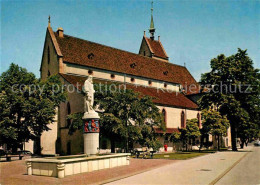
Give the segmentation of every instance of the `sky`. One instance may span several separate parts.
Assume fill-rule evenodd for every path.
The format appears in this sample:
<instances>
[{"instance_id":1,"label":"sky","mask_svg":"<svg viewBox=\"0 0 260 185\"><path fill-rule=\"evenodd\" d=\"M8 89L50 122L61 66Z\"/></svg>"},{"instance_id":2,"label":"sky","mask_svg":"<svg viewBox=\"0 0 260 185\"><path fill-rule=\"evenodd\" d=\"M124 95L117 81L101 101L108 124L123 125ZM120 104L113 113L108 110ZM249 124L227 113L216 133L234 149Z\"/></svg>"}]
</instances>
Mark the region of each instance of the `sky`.
<instances>
[{"instance_id":1,"label":"sky","mask_svg":"<svg viewBox=\"0 0 260 185\"><path fill-rule=\"evenodd\" d=\"M116 0L68 1L19 0L13 1L1 0L1 29L0 36L1 73L9 68L10 64L15 63L40 77L40 67L44 43L48 21L48 16L51 15L51 26L55 31L59 27L63 28L65 34L121 49L135 53L138 53L143 35L144 30L148 33L150 22L151 12L150 14L151 1L145 0ZM237 48L247 49L249 55L253 61L255 68L260 68L260 0L160 0L154 0L154 22L156 30L155 38L160 35L160 39L169 57L170 62L175 64L182 65L185 63L187 68L197 81L199 82L201 73L210 72L210 60L220 54L224 54L227 56L237 53Z\"/></svg>"}]
</instances>

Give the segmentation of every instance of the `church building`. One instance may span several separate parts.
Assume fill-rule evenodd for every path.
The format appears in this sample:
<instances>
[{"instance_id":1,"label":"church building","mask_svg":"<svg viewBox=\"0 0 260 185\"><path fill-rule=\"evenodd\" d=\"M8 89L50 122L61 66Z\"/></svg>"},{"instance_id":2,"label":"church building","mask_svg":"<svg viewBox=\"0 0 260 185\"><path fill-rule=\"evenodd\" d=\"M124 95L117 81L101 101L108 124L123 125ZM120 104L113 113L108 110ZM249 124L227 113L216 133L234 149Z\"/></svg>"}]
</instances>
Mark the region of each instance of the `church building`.
<instances>
[{"instance_id":1,"label":"church building","mask_svg":"<svg viewBox=\"0 0 260 185\"><path fill-rule=\"evenodd\" d=\"M182 66L171 63L166 51L168 48L164 48L159 38L155 39L155 30L152 14L149 32L149 37L144 33L141 43L139 53L133 53L90 41L68 35L61 27L54 32L49 22L46 33L41 65L40 69L41 79L46 79L49 75L59 74L61 80L64 86L77 88L78 91L70 91L68 88L68 98L67 102L61 104L57 109L56 121L50 125L51 130L42 134L41 139L42 154L77 154L83 152L83 137L81 132L77 131L72 135L68 135L68 128L70 124L70 120L66 120L66 116L72 113L79 112L83 112L83 95L80 93L82 85L88 75L92 75L94 80L127 84L127 88L131 88L135 91L149 96L154 97L154 102L163 114L166 125L166 134L170 134L186 126L186 119L198 118L198 124L201 128L201 115L195 100L199 93L199 85L185 66ZM155 129L163 144L168 141L163 137L163 130ZM109 148L109 141L102 141L100 144L100 149L105 149ZM171 147L170 142L167 146ZM76 85L81 83L81 86Z\"/></svg>"}]
</instances>

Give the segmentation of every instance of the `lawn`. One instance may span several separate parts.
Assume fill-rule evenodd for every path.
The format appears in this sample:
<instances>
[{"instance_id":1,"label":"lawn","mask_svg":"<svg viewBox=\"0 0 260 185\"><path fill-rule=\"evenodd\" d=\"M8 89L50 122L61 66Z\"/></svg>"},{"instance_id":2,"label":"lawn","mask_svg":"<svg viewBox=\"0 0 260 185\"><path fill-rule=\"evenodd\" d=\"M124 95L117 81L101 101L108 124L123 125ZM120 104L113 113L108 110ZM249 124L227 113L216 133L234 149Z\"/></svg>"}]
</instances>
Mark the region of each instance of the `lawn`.
<instances>
[{"instance_id":1,"label":"lawn","mask_svg":"<svg viewBox=\"0 0 260 185\"><path fill-rule=\"evenodd\" d=\"M185 160L187 159L196 157L204 155L211 153L215 153L212 151L202 151L200 152L194 151L190 152L182 152L170 153L158 154L154 154L153 158L156 159L170 159L181 160Z\"/></svg>"}]
</instances>

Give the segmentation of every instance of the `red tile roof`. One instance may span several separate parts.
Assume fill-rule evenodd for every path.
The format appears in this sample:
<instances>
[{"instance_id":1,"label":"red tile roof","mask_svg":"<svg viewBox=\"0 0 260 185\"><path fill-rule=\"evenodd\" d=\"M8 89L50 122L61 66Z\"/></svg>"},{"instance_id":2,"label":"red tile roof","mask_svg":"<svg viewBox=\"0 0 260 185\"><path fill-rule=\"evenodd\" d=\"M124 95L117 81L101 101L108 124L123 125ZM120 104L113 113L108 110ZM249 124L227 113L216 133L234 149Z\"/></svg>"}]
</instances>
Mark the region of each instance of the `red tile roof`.
<instances>
[{"instance_id":1,"label":"red tile roof","mask_svg":"<svg viewBox=\"0 0 260 185\"><path fill-rule=\"evenodd\" d=\"M148 45L150 50L153 54L154 56L159 57L164 59L168 59L168 57L160 41L154 40L153 40L150 38L148 38L144 36L145 39Z\"/></svg>"},{"instance_id":2,"label":"red tile roof","mask_svg":"<svg viewBox=\"0 0 260 185\"><path fill-rule=\"evenodd\" d=\"M192 84L197 84L196 81L185 67L154 59L129 52L117 49L99 44L81 39L66 35L62 38L55 33L56 39L60 49L63 56L63 61L69 63L81 65L96 68L123 73L131 75L144 77L146 78L159 80L167 82L182 84L184 86ZM161 51L158 53L162 54Z\"/></svg>"},{"instance_id":3,"label":"red tile roof","mask_svg":"<svg viewBox=\"0 0 260 185\"><path fill-rule=\"evenodd\" d=\"M153 102L160 105L171 106L181 108L198 109L198 106L193 102L181 93L163 91L162 89L158 89L144 86L138 86L130 84L127 84L126 87L127 89L131 89L144 95L150 96L154 98ZM86 77L63 74L60 74L65 80L72 84L80 90L86 79ZM111 81L99 80L93 80L97 83L103 83L107 82L111 83Z\"/></svg>"}]
</instances>

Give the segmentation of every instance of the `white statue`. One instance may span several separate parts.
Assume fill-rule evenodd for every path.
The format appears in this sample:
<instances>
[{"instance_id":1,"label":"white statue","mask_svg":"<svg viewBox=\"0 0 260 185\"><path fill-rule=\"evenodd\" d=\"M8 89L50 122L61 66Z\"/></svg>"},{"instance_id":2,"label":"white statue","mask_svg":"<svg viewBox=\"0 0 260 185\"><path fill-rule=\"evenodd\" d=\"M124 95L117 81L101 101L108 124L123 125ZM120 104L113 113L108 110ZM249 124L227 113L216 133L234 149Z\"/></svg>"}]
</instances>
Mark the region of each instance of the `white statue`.
<instances>
[{"instance_id":1,"label":"white statue","mask_svg":"<svg viewBox=\"0 0 260 185\"><path fill-rule=\"evenodd\" d=\"M92 78L93 78L91 75L87 77L86 81L85 81L82 89L85 94L84 99L84 112L86 113L90 113L95 112L93 107L94 101L94 95L95 91L93 86L93 82Z\"/></svg>"}]
</instances>

